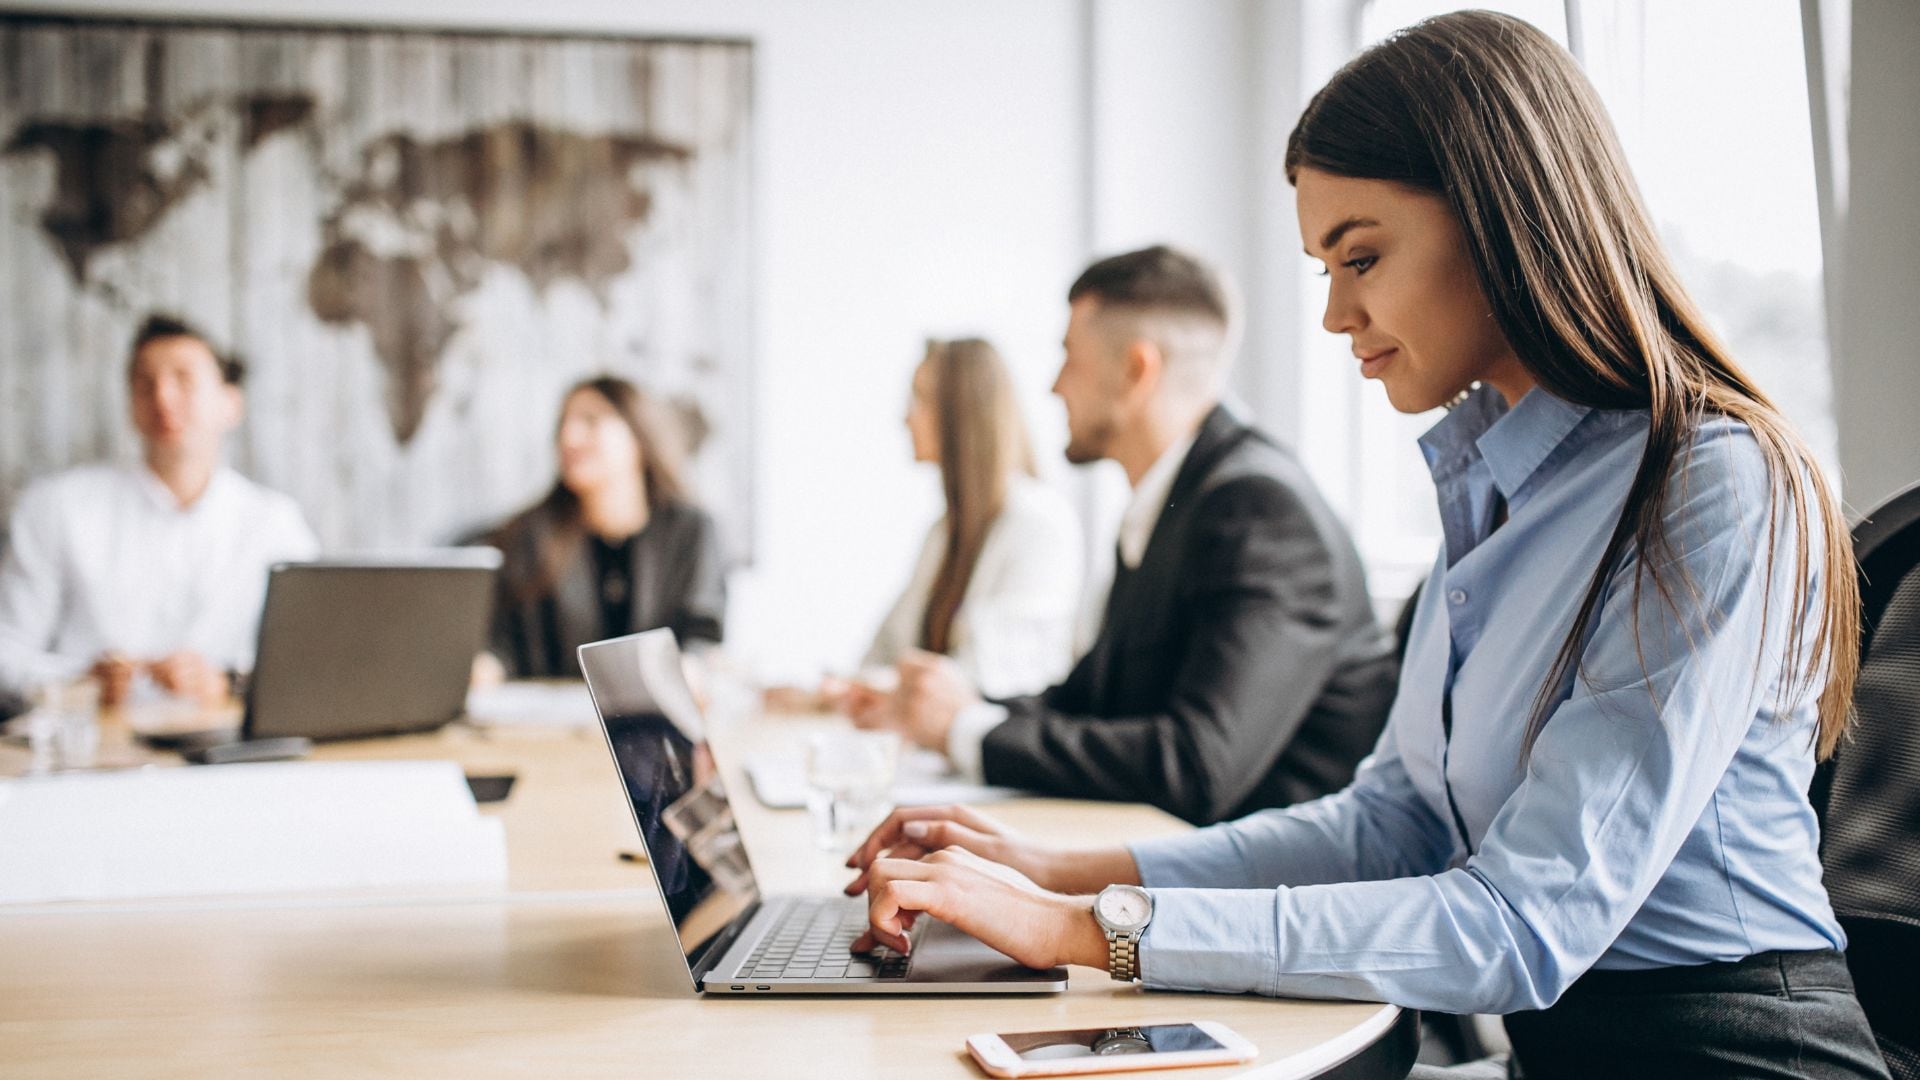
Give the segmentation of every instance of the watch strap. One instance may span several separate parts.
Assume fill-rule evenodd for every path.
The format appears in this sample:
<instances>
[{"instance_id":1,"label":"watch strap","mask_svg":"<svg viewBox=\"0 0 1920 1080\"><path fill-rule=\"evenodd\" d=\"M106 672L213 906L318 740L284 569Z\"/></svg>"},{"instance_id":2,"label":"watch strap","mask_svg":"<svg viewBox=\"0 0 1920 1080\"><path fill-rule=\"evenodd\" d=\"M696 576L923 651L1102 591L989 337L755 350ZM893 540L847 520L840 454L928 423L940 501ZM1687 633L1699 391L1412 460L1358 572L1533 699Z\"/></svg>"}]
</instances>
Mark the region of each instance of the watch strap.
<instances>
[{"instance_id":1,"label":"watch strap","mask_svg":"<svg viewBox=\"0 0 1920 1080\"><path fill-rule=\"evenodd\" d=\"M1109 971L1112 978L1117 981L1131 983L1139 980L1138 957L1138 944L1141 931L1108 931L1107 936L1109 944Z\"/></svg>"}]
</instances>

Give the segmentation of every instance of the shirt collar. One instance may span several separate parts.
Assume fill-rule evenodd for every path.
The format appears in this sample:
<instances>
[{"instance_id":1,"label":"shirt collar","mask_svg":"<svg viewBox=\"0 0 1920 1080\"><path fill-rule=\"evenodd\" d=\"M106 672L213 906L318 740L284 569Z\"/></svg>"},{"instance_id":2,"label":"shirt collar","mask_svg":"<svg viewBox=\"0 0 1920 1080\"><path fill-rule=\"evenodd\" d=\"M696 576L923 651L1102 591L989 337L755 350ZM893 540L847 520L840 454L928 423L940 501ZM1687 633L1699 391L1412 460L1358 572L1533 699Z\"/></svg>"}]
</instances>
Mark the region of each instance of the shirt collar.
<instances>
[{"instance_id":1,"label":"shirt collar","mask_svg":"<svg viewBox=\"0 0 1920 1080\"><path fill-rule=\"evenodd\" d=\"M1144 555L1157 521L1167 502L1181 465L1192 448L1198 434L1197 429L1169 446L1155 461L1136 486L1121 520L1118 541L1121 560L1130 568L1137 568Z\"/></svg>"},{"instance_id":2,"label":"shirt collar","mask_svg":"<svg viewBox=\"0 0 1920 1080\"><path fill-rule=\"evenodd\" d=\"M219 503L235 477L225 464L216 465L202 494L191 506L182 507L172 491L144 462L133 462L127 466L127 471L136 486L156 510L176 514L194 514Z\"/></svg>"},{"instance_id":3,"label":"shirt collar","mask_svg":"<svg viewBox=\"0 0 1920 1080\"><path fill-rule=\"evenodd\" d=\"M1483 385L1475 389L1419 440L1436 483L1443 483L1469 466L1476 458L1485 461L1496 486L1509 503L1545 461L1591 411L1588 407L1567 402L1536 386L1510 409L1499 392Z\"/></svg>"}]
</instances>

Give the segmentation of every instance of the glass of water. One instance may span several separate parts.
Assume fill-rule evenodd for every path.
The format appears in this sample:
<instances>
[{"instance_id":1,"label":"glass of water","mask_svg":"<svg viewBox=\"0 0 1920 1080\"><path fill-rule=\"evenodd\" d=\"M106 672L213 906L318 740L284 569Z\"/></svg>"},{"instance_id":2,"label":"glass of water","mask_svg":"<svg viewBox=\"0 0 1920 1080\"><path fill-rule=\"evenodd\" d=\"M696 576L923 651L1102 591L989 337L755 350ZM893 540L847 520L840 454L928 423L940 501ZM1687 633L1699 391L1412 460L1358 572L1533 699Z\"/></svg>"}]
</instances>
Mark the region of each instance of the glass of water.
<instances>
[{"instance_id":1,"label":"glass of water","mask_svg":"<svg viewBox=\"0 0 1920 1080\"><path fill-rule=\"evenodd\" d=\"M845 851L864 838L892 809L892 791L901 744L897 733L877 731L840 731L813 735L808 742L806 768L809 807L815 844L824 850Z\"/></svg>"},{"instance_id":2,"label":"glass of water","mask_svg":"<svg viewBox=\"0 0 1920 1080\"><path fill-rule=\"evenodd\" d=\"M35 708L25 719L33 759L29 770L38 773L87 768L94 766L100 738L98 717L100 705L99 685L89 677L66 682L51 683L38 688L33 696Z\"/></svg>"}]
</instances>

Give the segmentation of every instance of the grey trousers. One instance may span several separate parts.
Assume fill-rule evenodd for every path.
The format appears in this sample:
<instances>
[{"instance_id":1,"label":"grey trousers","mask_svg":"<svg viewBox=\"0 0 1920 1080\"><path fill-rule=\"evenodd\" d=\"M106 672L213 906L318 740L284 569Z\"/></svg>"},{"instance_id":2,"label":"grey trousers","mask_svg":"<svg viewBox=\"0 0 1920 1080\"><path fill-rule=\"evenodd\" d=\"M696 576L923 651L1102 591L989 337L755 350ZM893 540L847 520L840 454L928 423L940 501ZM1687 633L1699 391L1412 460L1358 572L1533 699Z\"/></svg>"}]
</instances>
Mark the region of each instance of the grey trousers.
<instances>
[{"instance_id":1,"label":"grey trousers","mask_svg":"<svg viewBox=\"0 0 1920 1080\"><path fill-rule=\"evenodd\" d=\"M1415 1065L1409 1075L1407 1080L1509 1080L1510 1075L1507 1055L1453 1066Z\"/></svg>"},{"instance_id":2,"label":"grey trousers","mask_svg":"<svg viewBox=\"0 0 1920 1080\"><path fill-rule=\"evenodd\" d=\"M1735 962L1634 972L1590 972L1579 980L1550 1009L1509 1014L1504 1020L1513 1048L1513 1063L1486 1061L1448 1068L1417 1067L1410 1076L1419 1080L1529 1080L1749 1078L1777 1080L1887 1080L1888 1073L1856 997L1844 957L1835 951L1760 954Z\"/></svg>"}]
</instances>

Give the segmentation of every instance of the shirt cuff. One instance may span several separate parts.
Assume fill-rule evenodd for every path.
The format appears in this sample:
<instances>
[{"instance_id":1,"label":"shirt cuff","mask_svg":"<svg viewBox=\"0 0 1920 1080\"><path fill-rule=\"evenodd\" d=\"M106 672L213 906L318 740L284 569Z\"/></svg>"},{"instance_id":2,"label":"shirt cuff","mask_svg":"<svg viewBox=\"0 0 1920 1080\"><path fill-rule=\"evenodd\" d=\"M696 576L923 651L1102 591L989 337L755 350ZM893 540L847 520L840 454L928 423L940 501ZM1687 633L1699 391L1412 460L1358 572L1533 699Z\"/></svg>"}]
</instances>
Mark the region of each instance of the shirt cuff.
<instances>
[{"instance_id":1,"label":"shirt cuff","mask_svg":"<svg viewBox=\"0 0 1920 1080\"><path fill-rule=\"evenodd\" d=\"M1275 890L1151 889L1154 913L1139 945L1139 962L1142 984L1152 989L1274 995L1280 962Z\"/></svg>"},{"instance_id":2,"label":"shirt cuff","mask_svg":"<svg viewBox=\"0 0 1920 1080\"><path fill-rule=\"evenodd\" d=\"M1005 706L989 702L980 702L961 709L954 719L947 736L946 753L956 772L969 783L984 784L983 743L988 733L1006 720L1009 714Z\"/></svg>"}]
</instances>

